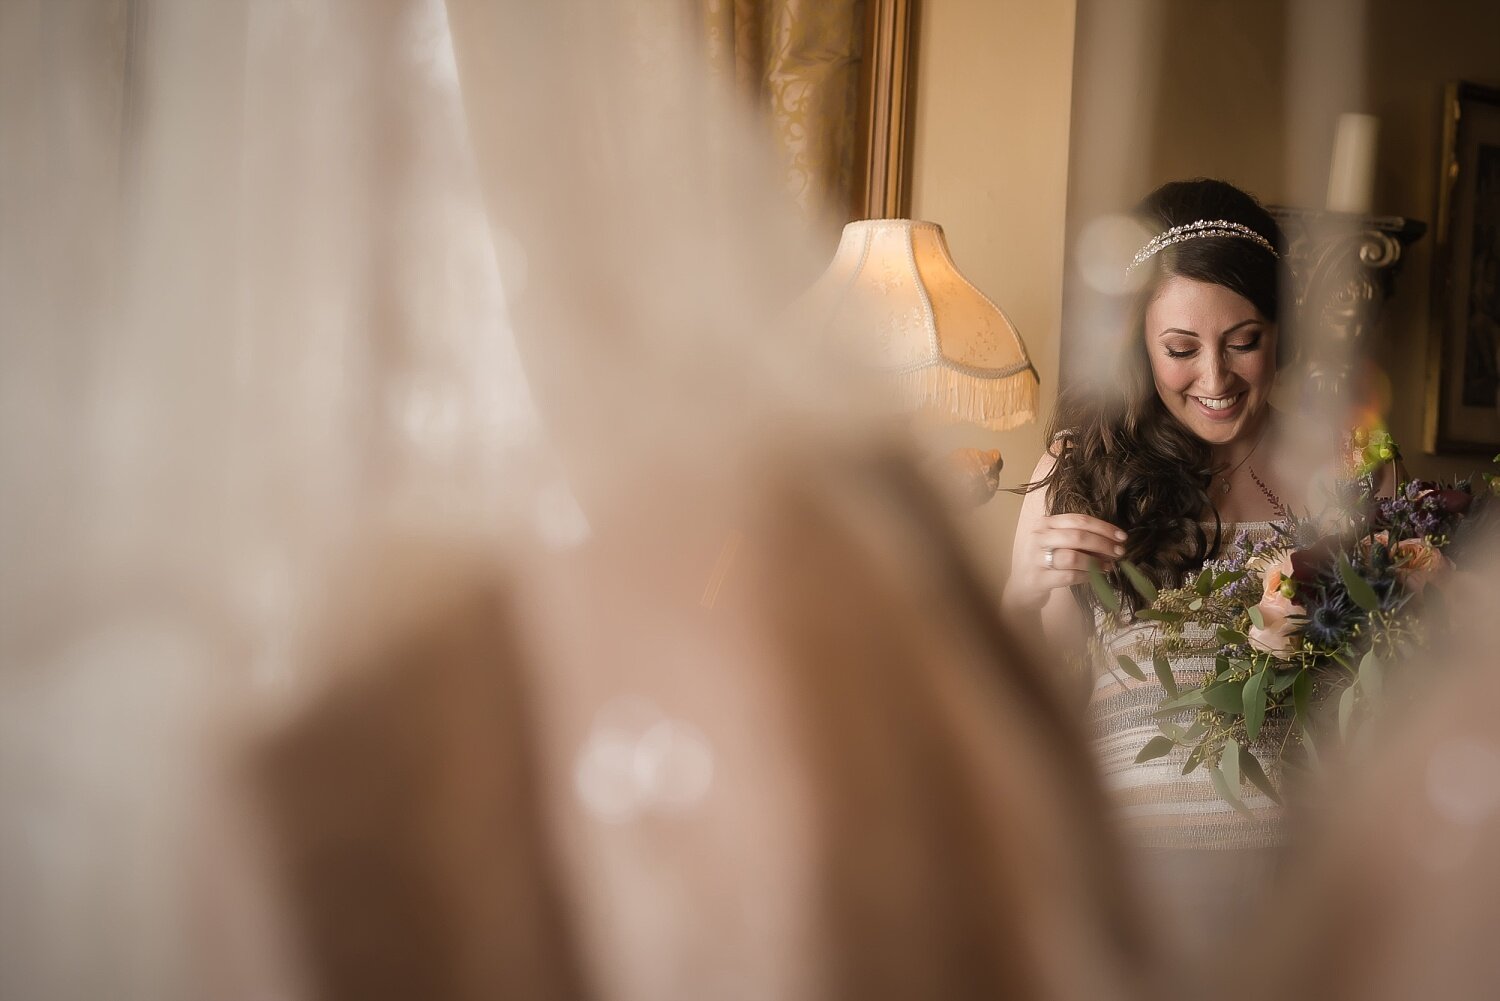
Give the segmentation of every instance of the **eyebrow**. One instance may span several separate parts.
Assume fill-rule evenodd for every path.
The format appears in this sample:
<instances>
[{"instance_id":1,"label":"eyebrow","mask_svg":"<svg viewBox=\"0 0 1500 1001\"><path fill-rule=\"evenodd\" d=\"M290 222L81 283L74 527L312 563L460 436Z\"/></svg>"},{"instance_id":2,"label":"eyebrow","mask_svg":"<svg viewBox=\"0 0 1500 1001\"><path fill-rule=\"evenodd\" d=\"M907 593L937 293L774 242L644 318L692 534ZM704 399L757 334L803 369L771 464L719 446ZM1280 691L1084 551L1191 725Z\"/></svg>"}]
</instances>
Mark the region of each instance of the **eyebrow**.
<instances>
[{"instance_id":1,"label":"eyebrow","mask_svg":"<svg viewBox=\"0 0 1500 1001\"><path fill-rule=\"evenodd\" d=\"M1257 318L1250 318L1237 323L1223 331L1222 336L1227 336L1247 325L1260 324L1261 320ZM1159 336L1175 333L1200 338L1199 334L1195 331L1175 327L1164 329Z\"/></svg>"}]
</instances>

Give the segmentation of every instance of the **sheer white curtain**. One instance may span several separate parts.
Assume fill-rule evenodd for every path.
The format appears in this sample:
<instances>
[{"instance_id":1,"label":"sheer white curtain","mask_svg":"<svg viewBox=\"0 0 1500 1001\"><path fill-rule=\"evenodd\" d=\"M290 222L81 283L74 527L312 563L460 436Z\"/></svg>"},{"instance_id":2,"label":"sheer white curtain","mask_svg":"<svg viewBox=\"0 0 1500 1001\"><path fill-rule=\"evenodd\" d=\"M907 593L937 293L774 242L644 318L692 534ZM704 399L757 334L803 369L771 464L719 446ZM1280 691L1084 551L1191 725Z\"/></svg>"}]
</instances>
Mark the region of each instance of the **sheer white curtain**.
<instances>
[{"instance_id":1,"label":"sheer white curtain","mask_svg":"<svg viewBox=\"0 0 1500 1001\"><path fill-rule=\"evenodd\" d=\"M326 562L362 524L378 517L443 521L498 533L526 474L548 479L503 293L525 270L516 245L491 230L480 198L442 3L140 0L60 4L9 0L0 6L0 366L4 530L0 530L0 839L5 903L0 903L0 993L10 997L168 997L198 993L182 980L193 952L188 902L205 874L192 861L207 766L254 704L290 699L309 677L297 640L315 610Z\"/></svg>"},{"instance_id":2,"label":"sheer white curtain","mask_svg":"<svg viewBox=\"0 0 1500 1001\"><path fill-rule=\"evenodd\" d=\"M855 391L784 312L824 263L756 135L673 30L677 7L489 0L150 0L89 6L22 0L0 6L0 248L5 510L0 688L0 994L23 998L308 996L352 923L332 922L331 938L300 938L296 893L278 899L274 846L296 852L303 806L355 821L331 858L385 860L379 817L426 836L450 919L413 961L486 956L485 930L511 936L535 915L464 876L520 859L508 818L536 828L587 989L616 998L886 996L1024 983L1049 996L1129 996L1131 933L1083 748L1043 679L1012 659L968 558ZM416 685L361 704L372 721L304 802L274 779L258 824L236 796L257 736L290 715L316 736L327 717L301 709L339 671L380 678L382 664ZM692 809L615 812L620 734L679 778L651 790ZM518 685L517 727L487 715L492 685ZM514 752L536 795L510 801L499 761ZM302 914L333 913L354 897L312 895ZM494 967L479 963L461 980L481 996ZM301 775L295 736L270 743ZM376 868L372 907L393 907Z\"/></svg>"}]
</instances>

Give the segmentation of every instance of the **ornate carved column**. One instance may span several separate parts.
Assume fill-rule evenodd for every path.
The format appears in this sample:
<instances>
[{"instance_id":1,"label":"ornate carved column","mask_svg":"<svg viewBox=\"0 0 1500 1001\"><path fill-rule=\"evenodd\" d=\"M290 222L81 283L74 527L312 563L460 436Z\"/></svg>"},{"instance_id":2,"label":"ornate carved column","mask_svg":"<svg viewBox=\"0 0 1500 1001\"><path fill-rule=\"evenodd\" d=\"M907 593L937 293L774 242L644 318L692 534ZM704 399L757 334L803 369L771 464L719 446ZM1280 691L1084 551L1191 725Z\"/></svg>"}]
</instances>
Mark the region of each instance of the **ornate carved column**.
<instances>
[{"instance_id":1,"label":"ornate carved column","mask_svg":"<svg viewBox=\"0 0 1500 1001\"><path fill-rule=\"evenodd\" d=\"M1301 334L1297 361L1305 366L1311 389L1344 397L1350 390L1350 377L1357 360L1367 351L1369 334L1377 326L1384 303L1392 293L1405 248L1427 232L1424 222L1391 216L1369 216L1272 206L1271 210L1289 240L1287 259L1293 282L1292 322Z\"/></svg>"}]
</instances>

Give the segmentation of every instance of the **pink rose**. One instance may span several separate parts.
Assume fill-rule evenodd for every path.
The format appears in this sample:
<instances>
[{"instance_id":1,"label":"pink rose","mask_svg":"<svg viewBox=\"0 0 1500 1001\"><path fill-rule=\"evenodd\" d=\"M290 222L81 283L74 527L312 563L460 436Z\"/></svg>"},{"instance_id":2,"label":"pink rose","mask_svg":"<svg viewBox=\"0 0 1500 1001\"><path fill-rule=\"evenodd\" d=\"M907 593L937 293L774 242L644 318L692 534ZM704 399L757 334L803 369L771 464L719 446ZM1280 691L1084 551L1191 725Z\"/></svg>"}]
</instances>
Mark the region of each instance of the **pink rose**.
<instances>
[{"instance_id":1,"label":"pink rose","mask_svg":"<svg viewBox=\"0 0 1500 1001\"><path fill-rule=\"evenodd\" d=\"M1277 562L1268 566L1265 572L1262 598L1257 606L1264 625L1258 626L1252 625L1248 634L1252 647L1287 661L1299 644L1306 609L1282 592L1283 584L1289 580L1293 569L1291 553L1282 553Z\"/></svg>"}]
</instances>

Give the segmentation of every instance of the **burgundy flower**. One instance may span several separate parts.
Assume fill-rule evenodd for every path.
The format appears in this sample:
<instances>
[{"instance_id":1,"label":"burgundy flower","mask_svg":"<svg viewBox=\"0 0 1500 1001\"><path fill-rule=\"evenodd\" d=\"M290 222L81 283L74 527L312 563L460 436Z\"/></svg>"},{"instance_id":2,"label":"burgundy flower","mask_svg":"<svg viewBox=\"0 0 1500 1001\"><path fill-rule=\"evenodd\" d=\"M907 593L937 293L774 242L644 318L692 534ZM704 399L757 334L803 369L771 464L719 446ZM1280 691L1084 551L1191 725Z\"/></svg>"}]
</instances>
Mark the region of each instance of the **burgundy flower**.
<instances>
[{"instance_id":1,"label":"burgundy flower","mask_svg":"<svg viewBox=\"0 0 1500 1001\"><path fill-rule=\"evenodd\" d=\"M1449 488L1436 491L1435 496L1441 506L1444 513L1450 515L1467 513L1473 501L1473 496L1466 491Z\"/></svg>"},{"instance_id":2,"label":"burgundy flower","mask_svg":"<svg viewBox=\"0 0 1500 1001\"><path fill-rule=\"evenodd\" d=\"M1339 549L1337 542L1333 537L1324 537L1309 547L1291 553L1292 578L1299 583L1310 584L1314 582L1333 566Z\"/></svg>"}]
</instances>

